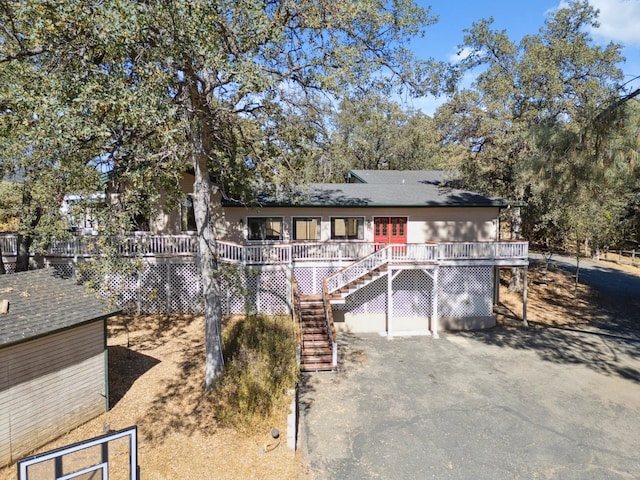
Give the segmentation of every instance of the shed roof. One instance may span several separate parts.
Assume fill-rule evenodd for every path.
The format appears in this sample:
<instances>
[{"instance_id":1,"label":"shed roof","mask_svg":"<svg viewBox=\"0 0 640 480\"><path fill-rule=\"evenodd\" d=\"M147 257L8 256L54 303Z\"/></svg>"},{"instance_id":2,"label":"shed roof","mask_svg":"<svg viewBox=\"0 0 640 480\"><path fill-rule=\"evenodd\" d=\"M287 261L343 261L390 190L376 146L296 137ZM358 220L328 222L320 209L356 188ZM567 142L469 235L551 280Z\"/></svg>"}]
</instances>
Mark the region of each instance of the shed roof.
<instances>
[{"instance_id":1,"label":"shed roof","mask_svg":"<svg viewBox=\"0 0 640 480\"><path fill-rule=\"evenodd\" d=\"M8 314L0 314L0 348L44 336L76 326L100 320L116 314L119 310L108 306L96 296L73 278L66 278L51 268L36 270L12 274L0 275L0 300L6 300L10 302Z\"/></svg>"}]
</instances>

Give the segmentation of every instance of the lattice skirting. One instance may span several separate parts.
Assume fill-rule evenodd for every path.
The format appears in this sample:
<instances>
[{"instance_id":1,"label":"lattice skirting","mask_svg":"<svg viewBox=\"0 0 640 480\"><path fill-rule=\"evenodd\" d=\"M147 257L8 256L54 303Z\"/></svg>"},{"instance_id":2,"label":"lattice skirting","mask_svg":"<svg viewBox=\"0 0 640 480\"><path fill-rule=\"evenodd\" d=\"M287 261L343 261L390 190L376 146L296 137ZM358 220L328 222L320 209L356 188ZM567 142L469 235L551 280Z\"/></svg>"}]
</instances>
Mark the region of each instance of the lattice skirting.
<instances>
[{"instance_id":1,"label":"lattice skirting","mask_svg":"<svg viewBox=\"0 0 640 480\"><path fill-rule=\"evenodd\" d=\"M493 266L453 266L440 268L438 281L439 287L439 316L444 317L488 317L492 315L493 303Z\"/></svg>"},{"instance_id":2,"label":"lattice skirting","mask_svg":"<svg viewBox=\"0 0 640 480\"><path fill-rule=\"evenodd\" d=\"M99 285L102 296L113 301L127 313L202 313L201 277L197 264L191 259L174 259L157 259L147 262L138 273L131 275L110 274ZM265 267L257 269L226 265L221 268L222 306L224 314L248 313L281 314L288 315L291 311L291 270L286 267ZM439 317L483 317L492 315L492 300L493 266L449 266L440 267L438 277L438 293ZM434 289L432 274L421 270L405 270L397 274L393 281L393 315L400 317L417 317L426 318L432 315ZM346 298L346 304L333 307L357 315L373 314L378 315L387 313L387 279L384 275ZM322 279L341 267L305 267L295 267L294 274L301 294L322 293ZM48 263L66 274L72 274L76 268L71 260ZM11 264L6 264L7 270L11 271Z\"/></svg>"},{"instance_id":3,"label":"lattice skirting","mask_svg":"<svg viewBox=\"0 0 640 480\"><path fill-rule=\"evenodd\" d=\"M11 273L15 273L15 261L7 261L5 260L4 262L5 270L7 274Z\"/></svg>"},{"instance_id":4,"label":"lattice skirting","mask_svg":"<svg viewBox=\"0 0 640 480\"><path fill-rule=\"evenodd\" d=\"M197 263L172 260L146 262L137 273L132 275L116 274L107 275L99 284L99 291L103 298L113 301L117 305L126 313L143 313L147 314L166 313L188 313L201 314L203 310L202 287L200 272ZM287 268L254 269L223 266L220 271L223 314L262 313L269 315L288 315L291 311L291 301L290 274ZM76 268L72 262L50 262L50 265L65 274L72 274ZM82 280L87 281L93 278L90 272Z\"/></svg>"},{"instance_id":5,"label":"lattice skirting","mask_svg":"<svg viewBox=\"0 0 640 480\"><path fill-rule=\"evenodd\" d=\"M439 268L438 294L439 315L443 317L483 317L492 315L493 266L448 266ZM407 270L399 273L393 280L393 312L395 316L410 317L428 317L432 315L434 288L432 276L422 270ZM347 297L345 305L335 305L335 309L348 311L354 314L385 314L387 310L387 277L381 277ZM320 293L322 276L333 272L328 269L318 269L317 273L309 269L295 269L295 274L301 293Z\"/></svg>"}]
</instances>

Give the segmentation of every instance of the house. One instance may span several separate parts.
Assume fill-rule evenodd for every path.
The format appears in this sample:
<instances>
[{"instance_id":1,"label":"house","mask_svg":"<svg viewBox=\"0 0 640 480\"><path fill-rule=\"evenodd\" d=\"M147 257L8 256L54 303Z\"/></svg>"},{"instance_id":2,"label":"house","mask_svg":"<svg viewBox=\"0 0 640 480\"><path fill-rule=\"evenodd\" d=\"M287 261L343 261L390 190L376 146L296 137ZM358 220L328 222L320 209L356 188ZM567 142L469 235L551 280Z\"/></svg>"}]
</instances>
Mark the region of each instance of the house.
<instances>
[{"instance_id":1,"label":"house","mask_svg":"<svg viewBox=\"0 0 640 480\"><path fill-rule=\"evenodd\" d=\"M323 352L323 361L336 365L336 332L375 332L390 336L422 334L437 336L440 329L489 328L496 324L492 306L497 302L498 268L515 267L523 269L526 289L528 242L500 239L500 211L519 204L458 189L446 173L429 171L387 171L351 170L345 183L304 185L287 194L258 196L258 208L215 197L220 208L215 213L218 261L223 271L233 269L230 275L221 275L223 297L221 301L224 313L298 314L304 338L309 339L307 352ZM132 236L121 243L121 254L143 256L145 268L135 276L114 276L108 280L117 287L119 305L137 312L201 312L201 292L191 199L192 177L185 175L180 183L186 198L177 210L165 212L148 222L150 231ZM92 254L81 246L63 247L50 262L69 262L69 255L78 261Z\"/></svg>"},{"instance_id":2,"label":"house","mask_svg":"<svg viewBox=\"0 0 640 480\"><path fill-rule=\"evenodd\" d=\"M37 270L0 276L0 300L7 308L7 313L0 313L0 466L12 463L33 450L107 410L108 406L108 387L106 333L106 319L118 311L114 308L109 308L93 294L89 293L73 279L62 276L52 268Z\"/></svg>"},{"instance_id":3,"label":"house","mask_svg":"<svg viewBox=\"0 0 640 480\"><path fill-rule=\"evenodd\" d=\"M228 202L223 204L223 218L217 227L223 239L252 246L287 244L295 251L308 253L295 256L293 273L302 294L320 294L322 289L321 281L351 262L375 253L388 245L398 245L392 252L394 258L378 278L349 292L343 302L336 300L332 303L338 312L336 325L350 331L404 332L436 330L428 321L435 306L439 307L440 326L446 328L480 328L493 326L492 303L496 266L526 266L526 249L513 256L510 249L519 248L511 242L500 242L499 216L501 209L510 207L513 202L446 187L441 172L353 170L349 174L349 182L341 184L312 184L301 188L294 196L285 198L261 197L259 209L253 210ZM336 256L319 268L309 257L309 250L338 249L344 258ZM389 300L394 304L393 326L389 317ZM439 274L438 287L433 286ZM324 252L321 257L331 257Z\"/></svg>"}]
</instances>

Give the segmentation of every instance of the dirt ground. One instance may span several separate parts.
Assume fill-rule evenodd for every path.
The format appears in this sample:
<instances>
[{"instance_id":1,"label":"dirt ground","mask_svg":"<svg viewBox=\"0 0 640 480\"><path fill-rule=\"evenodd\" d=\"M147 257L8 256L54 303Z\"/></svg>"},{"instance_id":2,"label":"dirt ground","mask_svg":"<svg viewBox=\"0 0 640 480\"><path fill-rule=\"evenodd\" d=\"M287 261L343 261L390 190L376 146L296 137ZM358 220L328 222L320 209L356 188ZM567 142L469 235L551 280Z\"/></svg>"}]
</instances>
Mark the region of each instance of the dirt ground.
<instances>
[{"instance_id":1,"label":"dirt ground","mask_svg":"<svg viewBox=\"0 0 640 480\"><path fill-rule=\"evenodd\" d=\"M79 441L102 435L106 429L117 430L134 425L138 426L139 463L142 478L151 480L172 479L297 479L305 477L305 468L300 458L287 447L286 426L287 411L283 411L279 425L274 425L281 433L279 442L271 437L271 428L246 436L229 429L219 428L211 417L210 404L202 390L204 348L203 343L204 319L199 316L148 316L138 317L115 317L108 320L109 389L111 410L94 419L38 450L45 451ZM16 465L0 469L0 480L15 480L17 473Z\"/></svg>"},{"instance_id":2,"label":"dirt ground","mask_svg":"<svg viewBox=\"0 0 640 480\"><path fill-rule=\"evenodd\" d=\"M138 317L116 317L109 320L108 331L110 392L111 410L38 450L44 451L103 434L106 429L116 430L138 424L139 440L139 462L142 478L149 479L289 479L310 478L303 459L286 447L286 412L282 412L281 422L276 426L281 433L281 443L273 442L269 430L247 437L229 429L218 428L211 416L210 405L201 389L204 353L203 340L203 318L198 316L148 316ZM540 267L529 270L528 321L557 325L591 321L601 314L597 296L586 286L580 285L574 297L573 277L559 270L545 272ZM503 304L498 324L520 322L522 313L522 295L508 292L507 285L509 270L505 270L500 295ZM16 479L16 466L0 468L0 480ZM622 268L640 276L640 268L620 266L607 261L606 266Z\"/></svg>"},{"instance_id":3,"label":"dirt ground","mask_svg":"<svg viewBox=\"0 0 640 480\"><path fill-rule=\"evenodd\" d=\"M587 286L581 283L575 286L575 278L571 275L556 268L550 268L546 270L539 264L531 264L528 274L527 318L528 322L534 322L550 325L583 325L602 318L603 314L602 303L597 293ZM522 294L510 292L507 285L511 275L510 269L501 269L500 305L497 309L497 316L498 324L509 324L520 323L522 319ZM610 260L600 260L599 264L605 267L618 269L633 275L640 276L640 267L617 263Z\"/></svg>"}]
</instances>

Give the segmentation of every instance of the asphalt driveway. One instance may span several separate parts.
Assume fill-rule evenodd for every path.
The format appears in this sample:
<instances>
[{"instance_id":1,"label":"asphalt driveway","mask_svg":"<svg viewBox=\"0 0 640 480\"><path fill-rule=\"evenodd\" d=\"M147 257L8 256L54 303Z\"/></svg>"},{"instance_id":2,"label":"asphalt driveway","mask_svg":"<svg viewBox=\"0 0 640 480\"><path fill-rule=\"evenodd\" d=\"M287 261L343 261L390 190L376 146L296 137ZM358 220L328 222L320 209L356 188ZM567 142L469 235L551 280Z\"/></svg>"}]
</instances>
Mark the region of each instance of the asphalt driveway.
<instances>
[{"instance_id":1,"label":"asphalt driveway","mask_svg":"<svg viewBox=\"0 0 640 480\"><path fill-rule=\"evenodd\" d=\"M376 335L344 335L340 338L342 371L336 374L314 374L304 377L301 398L301 446L316 479L536 479L618 479L640 478L640 344L636 339L600 331L588 332L534 327L526 328L498 328L487 331L441 335L437 340L430 337L383 338Z\"/></svg>"}]
</instances>

